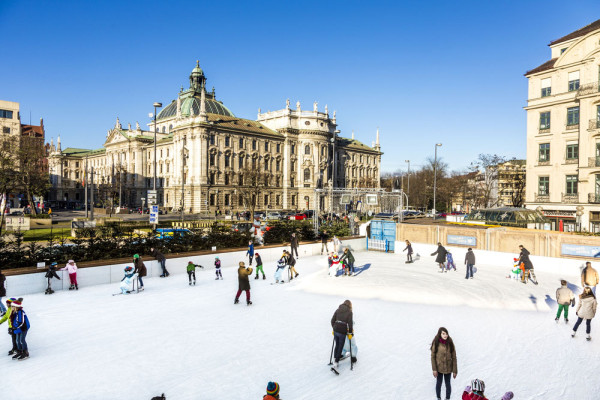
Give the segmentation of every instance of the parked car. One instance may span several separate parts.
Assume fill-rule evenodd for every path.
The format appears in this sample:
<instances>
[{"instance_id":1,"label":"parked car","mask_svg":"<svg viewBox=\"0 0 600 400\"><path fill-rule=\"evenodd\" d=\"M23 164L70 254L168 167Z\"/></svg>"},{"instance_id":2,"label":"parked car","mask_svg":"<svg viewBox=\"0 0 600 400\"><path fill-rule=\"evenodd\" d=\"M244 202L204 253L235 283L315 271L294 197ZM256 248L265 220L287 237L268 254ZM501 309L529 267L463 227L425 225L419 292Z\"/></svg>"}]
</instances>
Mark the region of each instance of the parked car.
<instances>
[{"instance_id":1,"label":"parked car","mask_svg":"<svg viewBox=\"0 0 600 400\"><path fill-rule=\"evenodd\" d=\"M308 219L308 215L304 213L296 213L293 219L298 220L303 220ZM292 219L291 216L290 219Z\"/></svg>"},{"instance_id":2,"label":"parked car","mask_svg":"<svg viewBox=\"0 0 600 400\"><path fill-rule=\"evenodd\" d=\"M193 233L188 229L182 228L160 228L156 230L157 234L157 238L162 239L168 239L172 238L177 235L183 236L184 235Z\"/></svg>"},{"instance_id":3,"label":"parked car","mask_svg":"<svg viewBox=\"0 0 600 400\"><path fill-rule=\"evenodd\" d=\"M282 214L279 212L268 212L266 216L266 219L269 220L279 220L282 218Z\"/></svg>"},{"instance_id":4,"label":"parked car","mask_svg":"<svg viewBox=\"0 0 600 400\"><path fill-rule=\"evenodd\" d=\"M232 231L239 232L250 232L252 228L253 224L250 222L239 222L241 223L232 224Z\"/></svg>"},{"instance_id":5,"label":"parked car","mask_svg":"<svg viewBox=\"0 0 600 400\"><path fill-rule=\"evenodd\" d=\"M295 218L296 213L294 212L286 212L282 214L282 219L285 220L294 220Z\"/></svg>"}]
</instances>

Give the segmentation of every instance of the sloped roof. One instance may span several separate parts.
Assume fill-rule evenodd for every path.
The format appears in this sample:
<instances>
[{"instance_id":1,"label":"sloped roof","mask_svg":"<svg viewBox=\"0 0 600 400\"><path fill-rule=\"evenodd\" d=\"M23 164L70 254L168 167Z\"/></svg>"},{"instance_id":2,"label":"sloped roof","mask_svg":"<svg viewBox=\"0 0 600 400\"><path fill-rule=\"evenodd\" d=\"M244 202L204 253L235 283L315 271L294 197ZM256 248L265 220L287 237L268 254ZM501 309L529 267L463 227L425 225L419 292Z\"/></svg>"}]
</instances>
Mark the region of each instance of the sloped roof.
<instances>
[{"instance_id":1,"label":"sloped roof","mask_svg":"<svg viewBox=\"0 0 600 400\"><path fill-rule=\"evenodd\" d=\"M596 30L600 29L600 19L599 19L586 26L575 31L556 40L552 41L549 45L551 46L574 39L578 37L584 36Z\"/></svg>"},{"instance_id":2,"label":"sloped roof","mask_svg":"<svg viewBox=\"0 0 600 400\"><path fill-rule=\"evenodd\" d=\"M266 134L283 138L283 134L271 129L256 121L235 117L215 114L207 113L208 123L220 127L238 130L255 133Z\"/></svg>"},{"instance_id":3,"label":"sloped roof","mask_svg":"<svg viewBox=\"0 0 600 400\"><path fill-rule=\"evenodd\" d=\"M350 149L354 149L364 151L368 151L377 153L381 153L376 150L355 139L351 139L340 137L338 137L338 142L340 146L343 146Z\"/></svg>"},{"instance_id":4,"label":"sloped roof","mask_svg":"<svg viewBox=\"0 0 600 400\"><path fill-rule=\"evenodd\" d=\"M524 74L525 76L533 74L552 69L554 66L556 62L557 58L552 58L554 59L549 60L537 67L533 69L528 71Z\"/></svg>"},{"instance_id":5,"label":"sloped roof","mask_svg":"<svg viewBox=\"0 0 600 400\"><path fill-rule=\"evenodd\" d=\"M29 125L22 124L21 127L22 136L28 136L40 138L44 137L44 130L43 126Z\"/></svg>"}]
</instances>

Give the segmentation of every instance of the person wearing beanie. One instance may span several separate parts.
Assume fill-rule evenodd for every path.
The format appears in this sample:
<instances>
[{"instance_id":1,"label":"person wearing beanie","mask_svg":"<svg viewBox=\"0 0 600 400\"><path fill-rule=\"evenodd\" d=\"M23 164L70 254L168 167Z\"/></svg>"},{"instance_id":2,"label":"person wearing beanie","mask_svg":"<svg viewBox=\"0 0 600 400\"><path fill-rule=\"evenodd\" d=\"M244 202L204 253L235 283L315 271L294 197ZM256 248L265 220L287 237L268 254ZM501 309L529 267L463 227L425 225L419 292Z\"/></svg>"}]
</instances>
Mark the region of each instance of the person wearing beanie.
<instances>
[{"instance_id":1,"label":"person wearing beanie","mask_svg":"<svg viewBox=\"0 0 600 400\"><path fill-rule=\"evenodd\" d=\"M52 262L50 266L49 265L48 270L45 275L47 279L47 288L45 292L45 294L52 294L55 292L54 291L51 287L51 283L53 278L60 280L60 277L57 275L56 270L57 263L56 262Z\"/></svg>"},{"instance_id":2,"label":"person wearing beanie","mask_svg":"<svg viewBox=\"0 0 600 400\"><path fill-rule=\"evenodd\" d=\"M569 304L574 306L575 302L575 297L571 289L568 288L566 280L560 280L561 287L557 289L556 294L556 298L558 305L558 309L555 320L558 324L562 311L564 310L564 314L565 322L568 323L568 318Z\"/></svg>"},{"instance_id":3,"label":"person wearing beanie","mask_svg":"<svg viewBox=\"0 0 600 400\"><path fill-rule=\"evenodd\" d=\"M29 358L28 347L25 339L30 327L30 322L25 312L22 307L22 300L20 299L11 302L11 306L13 310L10 317L12 321L13 331L16 336L17 351L11 359L22 360Z\"/></svg>"},{"instance_id":4,"label":"person wearing beanie","mask_svg":"<svg viewBox=\"0 0 600 400\"><path fill-rule=\"evenodd\" d=\"M484 394L485 389L485 385L483 381L478 379L474 379L471 383L471 386L467 386L464 391L462 396L462 400L488 400Z\"/></svg>"},{"instance_id":5,"label":"person wearing beanie","mask_svg":"<svg viewBox=\"0 0 600 400\"><path fill-rule=\"evenodd\" d=\"M272 381L268 383L266 390L266 394L263 398L263 400L276 400L280 399L279 395L280 387L278 383L276 382L272 382Z\"/></svg>"},{"instance_id":6,"label":"person wearing beanie","mask_svg":"<svg viewBox=\"0 0 600 400\"><path fill-rule=\"evenodd\" d=\"M248 245L248 249L246 254L249 258L249 264L251 267L253 259L254 255L254 247L253 242L254 241L250 240Z\"/></svg>"},{"instance_id":7,"label":"person wearing beanie","mask_svg":"<svg viewBox=\"0 0 600 400\"><path fill-rule=\"evenodd\" d=\"M78 290L77 277L77 266L74 261L75 260L69 260L65 267L60 269L63 271L65 270L68 272L70 281L70 285L69 290Z\"/></svg>"},{"instance_id":8,"label":"person wearing beanie","mask_svg":"<svg viewBox=\"0 0 600 400\"><path fill-rule=\"evenodd\" d=\"M221 279L221 280L223 279L221 271L221 262L219 258L220 257L215 257L216 279L215 277L215 280Z\"/></svg>"},{"instance_id":9,"label":"person wearing beanie","mask_svg":"<svg viewBox=\"0 0 600 400\"><path fill-rule=\"evenodd\" d=\"M333 331L335 346L334 356L335 360L333 369L337 372L339 365L346 336L350 339L352 339L353 333L353 317L352 304L350 300L345 300L334 313L331 319L331 324Z\"/></svg>"},{"instance_id":10,"label":"person wearing beanie","mask_svg":"<svg viewBox=\"0 0 600 400\"><path fill-rule=\"evenodd\" d=\"M143 276L144 278L147 274L147 269L141 258L139 254L135 254L133 259L134 267L134 273L137 273L138 281L139 285L138 286L138 291L143 291L144 289Z\"/></svg>"},{"instance_id":11,"label":"person wearing beanie","mask_svg":"<svg viewBox=\"0 0 600 400\"><path fill-rule=\"evenodd\" d=\"M256 274L255 279L259 279L259 272L261 272L264 280L266 279L265 273L264 273L262 260L259 253L255 253L256 269Z\"/></svg>"},{"instance_id":12,"label":"person wearing beanie","mask_svg":"<svg viewBox=\"0 0 600 400\"><path fill-rule=\"evenodd\" d=\"M192 283L192 277L193 279L193 285L197 284L196 283L195 269L199 267L200 268L204 268L200 265L197 265L190 260L186 268L188 276L189 284L191 287Z\"/></svg>"},{"instance_id":13,"label":"person wearing beanie","mask_svg":"<svg viewBox=\"0 0 600 400\"><path fill-rule=\"evenodd\" d=\"M12 349L8 353L9 357L17 352L16 334L15 336L14 332L11 318L12 310L11 302L18 300L15 298L9 298L6 302L8 307L7 311L1 319L0 317L0 324L5 323L3 322L8 321L8 332L11 336L12 342Z\"/></svg>"},{"instance_id":14,"label":"person wearing beanie","mask_svg":"<svg viewBox=\"0 0 600 400\"><path fill-rule=\"evenodd\" d=\"M444 382L446 390L446 394L445 398L449 400L451 396L451 376L456 380L457 372L457 361L455 345L446 328L440 327L431 344L431 359L433 375L436 380L436 391L437 399L441 400L441 390L442 382Z\"/></svg>"},{"instance_id":15,"label":"person wearing beanie","mask_svg":"<svg viewBox=\"0 0 600 400\"><path fill-rule=\"evenodd\" d=\"M577 321L573 328L572 337L574 338L577 330L580 325L585 318L586 321L586 331L587 335L586 339L590 342L591 338L590 334L591 330L591 320L594 318L597 307L597 303L596 298L590 287L585 287L583 293L579 296L580 298L576 313L578 317Z\"/></svg>"},{"instance_id":16,"label":"person wearing beanie","mask_svg":"<svg viewBox=\"0 0 600 400\"><path fill-rule=\"evenodd\" d=\"M238 281L239 285L237 293L233 304L238 304L240 295L242 291L246 292L247 305L251 305L252 303L250 299L250 289L249 276L252 275L253 269L245 267L245 263L243 261L239 262L238 275Z\"/></svg>"}]
</instances>

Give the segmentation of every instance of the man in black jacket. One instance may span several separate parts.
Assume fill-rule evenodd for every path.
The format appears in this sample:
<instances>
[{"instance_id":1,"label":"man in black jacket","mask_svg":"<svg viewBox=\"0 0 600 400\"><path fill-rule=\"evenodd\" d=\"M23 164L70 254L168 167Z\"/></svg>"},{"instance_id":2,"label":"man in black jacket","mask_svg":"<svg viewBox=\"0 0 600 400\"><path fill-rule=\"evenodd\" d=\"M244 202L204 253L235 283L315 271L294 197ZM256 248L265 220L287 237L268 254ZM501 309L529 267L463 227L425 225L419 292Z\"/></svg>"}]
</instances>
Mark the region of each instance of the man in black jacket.
<instances>
[{"instance_id":1,"label":"man in black jacket","mask_svg":"<svg viewBox=\"0 0 600 400\"><path fill-rule=\"evenodd\" d=\"M326 252L329 253L328 247L328 243L329 235L328 235L326 230L324 230L321 234L320 236L322 245L321 248L321 256L323 253L323 248L325 248Z\"/></svg>"},{"instance_id":2,"label":"man in black jacket","mask_svg":"<svg viewBox=\"0 0 600 400\"><path fill-rule=\"evenodd\" d=\"M334 357L335 361L334 368L337 369L347 334L349 339L351 339L353 335L353 319L352 304L350 300L345 300L338 308L332 316L331 323L333 330L335 345Z\"/></svg>"},{"instance_id":3,"label":"man in black jacket","mask_svg":"<svg viewBox=\"0 0 600 400\"><path fill-rule=\"evenodd\" d=\"M530 253L523 245L519 245L520 253L519 258L519 262L518 260L519 266L522 262L524 265L524 271L522 279L522 283L526 284L528 277L536 286L538 283L535 274L533 270L534 268L532 263L529 257Z\"/></svg>"},{"instance_id":4,"label":"man in black jacket","mask_svg":"<svg viewBox=\"0 0 600 400\"><path fill-rule=\"evenodd\" d=\"M170 275L166 268L166 259L164 255L161 252L154 248L151 248L151 255L160 263L162 270L162 275L159 276L162 277L167 277Z\"/></svg>"},{"instance_id":5,"label":"man in black jacket","mask_svg":"<svg viewBox=\"0 0 600 400\"><path fill-rule=\"evenodd\" d=\"M294 253L296 254L296 258L299 258L297 249L298 245L298 238L297 238L295 233L292 233L290 241L290 244L291 248L290 252L293 257Z\"/></svg>"}]
</instances>

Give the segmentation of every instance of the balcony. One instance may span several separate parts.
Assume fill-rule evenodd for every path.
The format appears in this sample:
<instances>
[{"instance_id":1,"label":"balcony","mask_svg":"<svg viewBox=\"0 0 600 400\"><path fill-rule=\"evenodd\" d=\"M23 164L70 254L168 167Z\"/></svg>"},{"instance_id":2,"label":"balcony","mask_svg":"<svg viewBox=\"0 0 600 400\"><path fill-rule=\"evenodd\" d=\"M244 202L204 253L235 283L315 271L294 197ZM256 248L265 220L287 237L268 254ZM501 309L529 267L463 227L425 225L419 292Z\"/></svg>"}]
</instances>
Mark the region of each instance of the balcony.
<instances>
[{"instance_id":1,"label":"balcony","mask_svg":"<svg viewBox=\"0 0 600 400\"><path fill-rule=\"evenodd\" d=\"M550 165L550 161L548 160L538 160L537 166L548 166Z\"/></svg>"},{"instance_id":2,"label":"balcony","mask_svg":"<svg viewBox=\"0 0 600 400\"><path fill-rule=\"evenodd\" d=\"M600 167L600 157L589 157L588 160L588 167Z\"/></svg>"},{"instance_id":3,"label":"balcony","mask_svg":"<svg viewBox=\"0 0 600 400\"><path fill-rule=\"evenodd\" d=\"M549 194L543 194L537 195L539 194L535 193L535 202L538 203L549 203L550 201L550 199Z\"/></svg>"},{"instance_id":4,"label":"balcony","mask_svg":"<svg viewBox=\"0 0 600 400\"><path fill-rule=\"evenodd\" d=\"M565 159L564 165L565 164L578 164L578 158L573 158L569 159Z\"/></svg>"},{"instance_id":5,"label":"balcony","mask_svg":"<svg viewBox=\"0 0 600 400\"><path fill-rule=\"evenodd\" d=\"M588 196L588 203L595 204L600 204L600 194L593 193L589 193Z\"/></svg>"},{"instance_id":6,"label":"balcony","mask_svg":"<svg viewBox=\"0 0 600 400\"><path fill-rule=\"evenodd\" d=\"M570 204L579 203L579 195L577 194L564 194L563 192L562 197L562 201L560 201L564 204Z\"/></svg>"},{"instance_id":7,"label":"balcony","mask_svg":"<svg viewBox=\"0 0 600 400\"><path fill-rule=\"evenodd\" d=\"M600 88L600 86L599 82L594 82L583 85L580 85L580 86L577 92L577 97L593 94L598 93Z\"/></svg>"},{"instance_id":8,"label":"balcony","mask_svg":"<svg viewBox=\"0 0 600 400\"><path fill-rule=\"evenodd\" d=\"M575 130L579 129L579 124L578 122L576 123L567 124L565 128L567 130Z\"/></svg>"},{"instance_id":9,"label":"balcony","mask_svg":"<svg viewBox=\"0 0 600 400\"><path fill-rule=\"evenodd\" d=\"M593 130L600 129L600 120L598 119L592 119L588 121L590 122L589 123L588 128L589 130Z\"/></svg>"},{"instance_id":10,"label":"balcony","mask_svg":"<svg viewBox=\"0 0 600 400\"><path fill-rule=\"evenodd\" d=\"M539 131L538 134L549 134L550 132L550 127L545 127L546 126L542 127L539 127Z\"/></svg>"}]
</instances>

